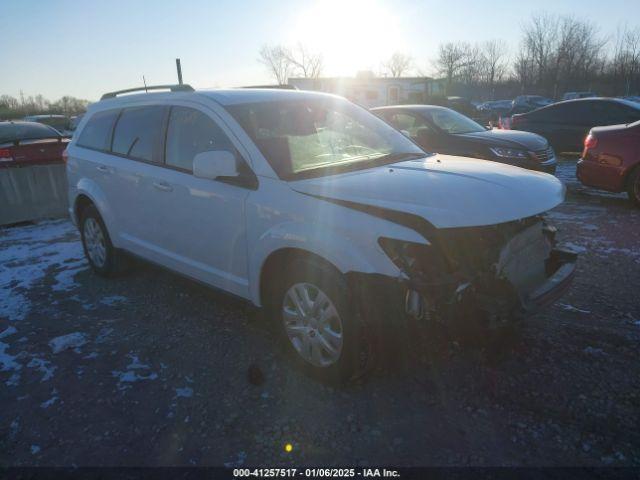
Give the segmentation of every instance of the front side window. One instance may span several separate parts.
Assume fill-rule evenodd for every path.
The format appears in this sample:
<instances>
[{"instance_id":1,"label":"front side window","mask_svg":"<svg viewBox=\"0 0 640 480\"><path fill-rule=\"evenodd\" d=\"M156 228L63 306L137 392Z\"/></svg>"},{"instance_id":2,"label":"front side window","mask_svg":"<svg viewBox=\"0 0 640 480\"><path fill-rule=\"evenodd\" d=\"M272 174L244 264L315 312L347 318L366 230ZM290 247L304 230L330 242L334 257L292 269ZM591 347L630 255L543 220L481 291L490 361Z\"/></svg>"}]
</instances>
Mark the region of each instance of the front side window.
<instances>
[{"instance_id":1,"label":"front side window","mask_svg":"<svg viewBox=\"0 0 640 480\"><path fill-rule=\"evenodd\" d=\"M485 130L482 126L469 118L455 111L447 109L438 109L428 112L428 113L436 127L445 132L451 134L462 134L476 132L481 132Z\"/></svg>"},{"instance_id":2,"label":"front side window","mask_svg":"<svg viewBox=\"0 0 640 480\"><path fill-rule=\"evenodd\" d=\"M89 119L80 133L77 144L80 146L104 151L109 150L110 146L112 129L115 122L121 110L109 110L95 113Z\"/></svg>"},{"instance_id":3,"label":"front side window","mask_svg":"<svg viewBox=\"0 0 640 480\"><path fill-rule=\"evenodd\" d=\"M118 120L115 128L112 151L132 158L156 163L160 163L162 158L162 142L163 124L166 108L162 106L129 107L124 109Z\"/></svg>"},{"instance_id":4,"label":"front side window","mask_svg":"<svg viewBox=\"0 0 640 480\"><path fill-rule=\"evenodd\" d=\"M195 109L184 107L172 107L169 120L166 143L166 165L186 170L191 172L193 168L193 159L199 153L207 151L221 150L236 151L228 138L220 128L210 117Z\"/></svg>"},{"instance_id":5,"label":"front side window","mask_svg":"<svg viewBox=\"0 0 640 480\"><path fill-rule=\"evenodd\" d=\"M426 129L427 130L431 130L427 122L423 118L414 116L415 115L404 113L396 113L392 115L391 120L392 125L399 130L406 132L411 138L416 139L420 130Z\"/></svg>"},{"instance_id":6,"label":"front side window","mask_svg":"<svg viewBox=\"0 0 640 480\"><path fill-rule=\"evenodd\" d=\"M300 175L320 175L342 169L367 168L375 164L391 163L403 158L424 156L424 152L398 132L372 114L340 98L292 100L233 105L226 107L251 138L264 156L281 178L290 178Z\"/></svg>"}]
</instances>

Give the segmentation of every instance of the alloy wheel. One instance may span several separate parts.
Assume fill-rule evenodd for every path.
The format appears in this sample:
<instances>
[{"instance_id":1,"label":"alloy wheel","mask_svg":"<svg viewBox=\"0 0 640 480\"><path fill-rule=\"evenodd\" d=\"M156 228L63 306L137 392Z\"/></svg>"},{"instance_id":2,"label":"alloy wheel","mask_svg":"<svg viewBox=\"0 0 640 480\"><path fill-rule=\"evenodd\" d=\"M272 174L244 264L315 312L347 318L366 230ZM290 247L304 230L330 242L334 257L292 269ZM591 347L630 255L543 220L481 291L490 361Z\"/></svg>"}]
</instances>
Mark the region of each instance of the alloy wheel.
<instances>
[{"instance_id":1,"label":"alloy wheel","mask_svg":"<svg viewBox=\"0 0 640 480\"><path fill-rule=\"evenodd\" d=\"M285 293L282 312L284 328L291 343L299 355L306 361L317 367L329 367L338 361L342 352L343 340L342 320L335 306L329 297L318 287L309 283L296 283Z\"/></svg>"},{"instance_id":2,"label":"alloy wheel","mask_svg":"<svg viewBox=\"0 0 640 480\"><path fill-rule=\"evenodd\" d=\"M100 268L104 266L106 262L106 244L104 235L101 227L94 217L88 217L84 223L84 239L87 252L90 259L96 267Z\"/></svg>"}]
</instances>

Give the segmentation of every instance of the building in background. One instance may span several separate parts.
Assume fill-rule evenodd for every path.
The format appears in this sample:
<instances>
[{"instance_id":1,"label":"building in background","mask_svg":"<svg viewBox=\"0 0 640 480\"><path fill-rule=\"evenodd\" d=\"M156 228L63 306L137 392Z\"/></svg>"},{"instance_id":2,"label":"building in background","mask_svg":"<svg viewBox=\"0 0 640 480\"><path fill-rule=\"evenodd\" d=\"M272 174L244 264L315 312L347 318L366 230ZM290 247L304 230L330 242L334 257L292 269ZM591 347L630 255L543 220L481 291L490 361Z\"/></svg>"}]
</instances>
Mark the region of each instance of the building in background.
<instances>
[{"instance_id":1,"label":"building in background","mask_svg":"<svg viewBox=\"0 0 640 480\"><path fill-rule=\"evenodd\" d=\"M427 77L377 77L371 72L360 72L354 77L288 78L288 84L302 90L318 91L340 95L366 108L399 104L418 104L425 103L431 97L444 95L445 85L442 80L437 80Z\"/></svg>"}]
</instances>

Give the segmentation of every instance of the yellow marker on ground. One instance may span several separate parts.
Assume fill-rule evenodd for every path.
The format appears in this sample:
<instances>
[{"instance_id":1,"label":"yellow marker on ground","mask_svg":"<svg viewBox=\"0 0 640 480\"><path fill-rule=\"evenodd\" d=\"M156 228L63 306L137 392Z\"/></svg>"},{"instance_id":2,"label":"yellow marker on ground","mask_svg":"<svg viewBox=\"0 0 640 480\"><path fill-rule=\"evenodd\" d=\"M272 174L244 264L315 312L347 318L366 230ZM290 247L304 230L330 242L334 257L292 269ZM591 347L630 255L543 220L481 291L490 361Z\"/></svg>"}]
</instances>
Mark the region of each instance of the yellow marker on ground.
<instances>
[{"instance_id":1,"label":"yellow marker on ground","mask_svg":"<svg viewBox=\"0 0 640 480\"><path fill-rule=\"evenodd\" d=\"M292 444L290 443L286 443L284 447L285 452L289 453L292 452L293 448Z\"/></svg>"}]
</instances>

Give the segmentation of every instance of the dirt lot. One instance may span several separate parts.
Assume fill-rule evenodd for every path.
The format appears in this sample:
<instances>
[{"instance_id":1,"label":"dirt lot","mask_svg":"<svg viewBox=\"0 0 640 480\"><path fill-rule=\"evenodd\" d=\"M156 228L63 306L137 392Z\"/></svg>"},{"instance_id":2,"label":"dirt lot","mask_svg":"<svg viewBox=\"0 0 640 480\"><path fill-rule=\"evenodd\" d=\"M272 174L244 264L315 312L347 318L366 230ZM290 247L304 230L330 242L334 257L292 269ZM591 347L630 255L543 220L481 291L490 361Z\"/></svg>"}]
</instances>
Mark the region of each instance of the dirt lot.
<instances>
[{"instance_id":1,"label":"dirt lot","mask_svg":"<svg viewBox=\"0 0 640 480\"><path fill-rule=\"evenodd\" d=\"M634 210L622 196L597 193L578 185L574 179L575 161L563 161L559 174L570 186L567 202L550 213L551 220L560 228L560 242L582 253L577 277L569 293L553 307L531 319L500 355L490 348L464 348L437 335L421 335L410 348L411 366L376 371L363 383L338 390L312 381L291 367L275 347L273 333L246 306L155 267L140 265L126 277L106 281L89 272L74 228L66 219L0 230L0 465L414 465L640 465L640 293L640 210ZM247 381L247 370L252 363L264 372L265 382L258 387ZM292 453L282 451L286 441L294 444Z\"/></svg>"}]
</instances>

